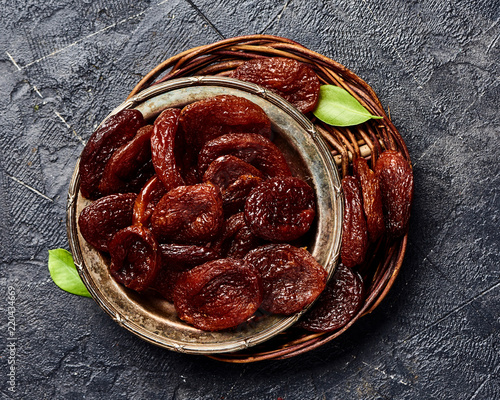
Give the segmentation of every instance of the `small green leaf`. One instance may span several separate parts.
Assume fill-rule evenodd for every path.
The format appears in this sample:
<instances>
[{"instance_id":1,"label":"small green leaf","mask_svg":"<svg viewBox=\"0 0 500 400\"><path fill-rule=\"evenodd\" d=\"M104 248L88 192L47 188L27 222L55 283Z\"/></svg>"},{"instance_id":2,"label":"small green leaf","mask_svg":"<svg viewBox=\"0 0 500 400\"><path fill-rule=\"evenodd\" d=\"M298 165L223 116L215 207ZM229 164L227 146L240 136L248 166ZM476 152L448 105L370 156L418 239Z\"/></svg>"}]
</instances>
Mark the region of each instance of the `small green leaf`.
<instances>
[{"instance_id":1,"label":"small green leaf","mask_svg":"<svg viewBox=\"0 0 500 400\"><path fill-rule=\"evenodd\" d=\"M64 249L56 249L52 250L49 250L48 266L51 277L55 284L60 288L70 293L81 296L90 297L91 296L82 281L76 269L71 253Z\"/></svg>"},{"instance_id":2,"label":"small green leaf","mask_svg":"<svg viewBox=\"0 0 500 400\"><path fill-rule=\"evenodd\" d=\"M357 125L371 119L380 119L384 117L373 115L366 110L351 94L344 89L333 85L321 85L318 104L313 113L317 118L326 123L333 126L348 126Z\"/></svg>"}]
</instances>

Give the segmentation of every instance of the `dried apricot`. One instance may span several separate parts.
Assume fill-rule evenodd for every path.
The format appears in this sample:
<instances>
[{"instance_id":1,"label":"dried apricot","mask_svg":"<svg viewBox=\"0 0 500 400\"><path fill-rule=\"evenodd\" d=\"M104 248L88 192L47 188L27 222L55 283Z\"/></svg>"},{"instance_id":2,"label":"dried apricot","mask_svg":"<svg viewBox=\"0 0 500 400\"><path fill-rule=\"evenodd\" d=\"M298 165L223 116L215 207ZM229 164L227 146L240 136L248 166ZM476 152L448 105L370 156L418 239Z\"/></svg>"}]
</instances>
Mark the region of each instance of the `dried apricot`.
<instances>
[{"instance_id":1,"label":"dried apricot","mask_svg":"<svg viewBox=\"0 0 500 400\"><path fill-rule=\"evenodd\" d=\"M246 200L252 190L262 183L263 179L252 175L242 175L225 189L222 194L224 212L226 216L229 216L244 210Z\"/></svg>"},{"instance_id":2,"label":"dried apricot","mask_svg":"<svg viewBox=\"0 0 500 400\"><path fill-rule=\"evenodd\" d=\"M131 192L137 193L146 182L155 173L151 161L151 143L150 141L153 130L153 125L146 125L138 130L135 137L115 151L110 159L107 163L103 173L102 178L99 184L99 191L104 195Z\"/></svg>"},{"instance_id":3,"label":"dried apricot","mask_svg":"<svg viewBox=\"0 0 500 400\"><path fill-rule=\"evenodd\" d=\"M243 161L231 155L226 155L218 158L210 164L203 177L203 182L210 182L218 186L221 190L222 195L224 212L226 217L242 211L247 197L252 189L259 185L262 181L263 176L262 172L250 164Z\"/></svg>"},{"instance_id":4,"label":"dried apricot","mask_svg":"<svg viewBox=\"0 0 500 400\"><path fill-rule=\"evenodd\" d=\"M157 291L165 298L169 301L173 302L173 291L176 283L181 274L189 269L207 262L217 259L219 255L218 252L210 248L192 245L160 244L161 260L161 267L157 275L150 286Z\"/></svg>"},{"instance_id":5,"label":"dried apricot","mask_svg":"<svg viewBox=\"0 0 500 400\"><path fill-rule=\"evenodd\" d=\"M309 230L316 214L316 203L313 189L303 180L293 177L272 178L262 183L252 190L245 203L245 219L252 232L257 236L270 241L291 241L300 237Z\"/></svg>"},{"instance_id":6,"label":"dried apricot","mask_svg":"<svg viewBox=\"0 0 500 400\"><path fill-rule=\"evenodd\" d=\"M107 252L109 243L115 234L120 230L132 224L132 210L137 194L131 193L126 194L114 194L103 197L95 201L83 209L79 216L78 222L81 234L85 240L97 249L101 251Z\"/></svg>"},{"instance_id":7,"label":"dried apricot","mask_svg":"<svg viewBox=\"0 0 500 400\"><path fill-rule=\"evenodd\" d=\"M221 257L242 258L251 250L261 245L263 240L254 235L246 224L243 213L239 213L232 216L226 221L223 233L220 236L211 246L220 253Z\"/></svg>"},{"instance_id":8,"label":"dried apricot","mask_svg":"<svg viewBox=\"0 0 500 400\"><path fill-rule=\"evenodd\" d=\"M216 237L223 227L224 220L220 190L215 185L203 183L190 186L179 186L169 191L159 202L156 206L151 217L151 225L153 233L161 241L169 241L179 243L205 243Z\"/></svg>"},{"instance_id":9,"label":"dried apricot","mask_svg":"<svg viewBox=\"0 0 500 400\"><path fill-rule=\"evenodd\" d=\"M314 301L318 297L325 287L327 278L327 274L324 268L317 262L313 256L304 249L295 247L288 244L270 244L255 249L249 252L244 259L247 263L253 266L261 273L264 297L261 307L268 312L289 315L299 311Z\"/></svg>"},{"instance_id":10,"label":"dried apricot","mask_svg":"<svg viewBox=\"0 0 500 400\"><path fill-rule=\"evenodd\" d=\"M221 136L206 143L201 150L198 156L198 169L199 173L203 174L211 163L219 157L225 155L232 155L252 165L261 171L266 177L276 177L291 176L291 172L286 161L284 156L277 146L268 139L260 135L249 133L235 133Z\"/></svg>"},{"instance_id":11,"label":"dried apricot","mask_svg":"<svg viewBox=\"0 0 500 400\"><path fill-rule=\"evenodd\" d=\"M219 257L219 253L215 250L211 248L201 246L191 245L165 244L160 244L161 258L161 262L163 266L168 266L172 264L181 264L189 268L211 261Z\"/></svg>"},{"instance_id":12,"label":"dried apricot","mask_svg":"<svg viewBox=\"0 0 500 400\"><path fill-rule=\"evenodd\" d=\"M359 310L363 301L364 292L362 280L358 273L342 264L339 264L333 276L327 284L325 289L311 308L306 313L297 326L315 332L327 332L339 329L346 325L355 315Z\"/></svg>"},{"instance_id":13,"label":"dried apricot","mask_svg":"<svg viewBox=\"0 0 500 400\"><path fill-rule=\"evenodd\" d=\"M314 70L308 65L289 58L272 57L268 58L258 58L247 61L234 70L231 75L234 78L258 84L278 94L294 105L301 111L305 113L312 111L316 107L319 97L320 82Z\"/></svg>"},{"instance_id":14,"label":"dried apricot","mask_svg":"<svg viewBox=\"0 0 500 400\"><path fill-rule=\"evenodd\" d=\"M80 177L80 189L83 197L91 199L95 199L101 197L98 187L106 165L108 161L116 150L129 141L135 136L139 128L145 125L144 119L141 113L137 110L123 110L106 119L96 131L91 136L81 154L79 169Z\"/></svg>"},{"instance_id":15,"label":"dried apricot","mask_svg":"<svg viewBox=\"0 0 500 400\"><path fill-rule=\"evenodd\" d=\"M368 246L368 234L366 224L366 220L363 209L363 202L360 185L358 179L353 176L347 176L342 179L342 186L344 194L344 204L343 229L341 247L341 259L343 264L350 268L362 263L365 258Z\"/></svg>"},{"instance_id":16,"label":"dried apricot","mask_svg":"<svg viewBox=\"0 0 500 400\"><path fill-rule=\"evenodd\" d=\"M413 172L408 162L399 152L392 150L386 150L381 155L377 161L375 172L379 180L381 190L385 221L387 232L394 238L404 235L407 232L414 187Z\"/></svg>"},{"instance_id":17,"label":"dried apricot","mask_svg":"<svg viewBox=\"0 0 500 400\"><path fill-rule=\"evenodd\" d=\"M138 225L125 228L116 233L109 245L109 252L111 257L110 272L114 279L125 286L136 291L142 291L149 287L155 278L160 268L160 254L158 250L158 244L149 230L141 226Z\"/></svg>"},{"instance_id":18,"label":"dried apricot","mask_svg":"<svg viewBox=\"0 0 500 400\"><path fill-rule=\"evenodd\" d=\"M353 167L354 175L359 179L363 201L363 207L366 218L367 228L368 234L371 241L374 242L385 232L385 225L382 204L382 197L378 178L374 172L369 167L365 159L360 157L353 160Z\"/></svg>"},{"instance_id":19,"label":"dried apricot","mask_svg":"<svg viewBox=\"0 0 500 400\"><path fill-rule=\"evenodd\" d=\"M181 175L180 168L177 162L175 154L175 141L178 127L178 123L180 112L178 109L171 108L163 111L157 118L154 125L154 130L151 139L152 162L157 175L167 190L169 190L185 184L184 180Z\"/></svg>"},{"instance_id":20,"label":"dried apricot","mask_svg":"<svg viewBox=\"0 0 500 400\"><path fill-rule=\"evenodd\" d=\"M231 95L221 95L197 101L186 106L182 110L180 117L180 123L186 136L186 144L189 149L192 149L195 153L199 151L206 142L224 134L231 133L253 133L262 135L268 138L271 138L271 124L268 117L261 107L249 100L242 97Z\"/></svg>"},{"instance_id":21,"label":"dried apricot","mask_svg":"<svg viewBox=\"0 0 500 400\"><path fill-rule=\"evenodd\" d=\"M134 204L133 213L133 220L132 224L139 224L148 226L150 218L154 210L154 208L159 201L167 192L165 187L159 178L155 175L145 184L139 193Z\"/></svg>"},{"instance_id":22,"label":"dried apricot","mask_svg":"<svg viewBox=\"0 0 500 400\"><path fill-rule=\"evenodd\" d=\"M241 175L250 175L263 178L263 173L250 164L232 155L224 155L212 161L203 176L203 182L210 182L218 186L221 190L225 190L229 185L238 179Z\"/></svg>"},{"instance_id":23,"label":"dried apricot","mask_svg":"<svg viewBox=\"0 0 500 400\"><path fill-rule=\"evenodd\" d=\"M242 260L228 258L211 261L196 267L182 274L178 280L174 292L174 304L179 318L199 329L211 331L216 331L234 327L244 322L253 315L260 305L262 300L262 288L260 278L256 270Z\"/></svg>"}]
</instances>

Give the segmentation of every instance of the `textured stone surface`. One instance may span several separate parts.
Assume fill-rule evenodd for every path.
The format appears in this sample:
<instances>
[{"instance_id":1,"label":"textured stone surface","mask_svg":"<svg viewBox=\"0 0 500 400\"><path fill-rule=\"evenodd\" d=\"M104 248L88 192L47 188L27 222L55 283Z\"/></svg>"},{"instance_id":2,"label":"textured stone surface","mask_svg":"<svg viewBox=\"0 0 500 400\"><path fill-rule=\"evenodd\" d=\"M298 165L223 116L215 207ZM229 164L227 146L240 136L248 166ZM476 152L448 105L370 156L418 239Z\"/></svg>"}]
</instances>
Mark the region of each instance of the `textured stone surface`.
<instances>
[{"instance_id":1,"label":"textured stone surface","mask_svg":"<svg viewBox=\"0 0 500 400\"><path fill-rule=\"evenodd\" d=\"M6 1L2 6L0 30L0 105L2 109L0 171L0 398L39 399L256 399L496 399L500 398L500 270L499 255L500 120L497 113L500 100L500 8L495 1L478 0L422 1L394 0L277 1L195 0L142 1L53 1L28 0L21 2ZM75 162L94 127L118 104L141 77L162 60L185 49L227 37L254 33L268 33L289 37L348 66L373 87L407 142L414 164L416 191L408 253L396 284L381 305L344 335L315 351L287 360L245 365L227 365L202 357L181 355L152 346L120 328L91 299L76 297L56 288L47 271L47 249L67 246L65 222L66 193ZM9 353L7 288L15 288L16 393L8 391Z\"/></svg>"}]
</instances>

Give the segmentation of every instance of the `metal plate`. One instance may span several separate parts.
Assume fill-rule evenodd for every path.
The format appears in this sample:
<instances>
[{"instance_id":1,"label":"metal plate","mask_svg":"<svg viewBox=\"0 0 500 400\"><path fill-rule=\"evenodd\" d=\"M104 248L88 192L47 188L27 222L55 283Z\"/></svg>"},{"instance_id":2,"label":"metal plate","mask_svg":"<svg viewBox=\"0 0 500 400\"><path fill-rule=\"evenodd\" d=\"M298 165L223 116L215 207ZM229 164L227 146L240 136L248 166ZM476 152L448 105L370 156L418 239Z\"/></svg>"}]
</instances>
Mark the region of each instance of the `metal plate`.
<instances>
[{"instance_id":1,"label":"metal plate","mask_svg":"<svg viewBox=\"0 0 500 400\"><path fill-rule=\"evenodd\" d=\"M317 201L317 216L315 224L303 240L303 244L326 270L330 278L337 264L340 250L343 205L340 181L334 162L323 140L309 120L282 98L256 85L229 78L217 77L188 77L169 81L152 87L138 94L117 107L110 115L124 109L135 108L141 111L146 119L151 121L164 109L170 107L180 107L198 100L222 94L230 94L247 98L261 107L271 119L275 143L283 152L295 176L303 177L314 189ZM80 211L91 202L83 198L79 192L79 169L77 164L70 185L68 197L67 226L69 243L79 274L93 298L117 323L143 339L169 349L187 353L205 354L237 351L263 342L292 326L304 311L290 316L272 315L259 312L249 321L231 330L216 332L205 332L192 327L178 319L173 305L154 292L137 293L118 284L112 279L108 271L109 260L86 242L80 234L77 222Z\"/></svg>"}]
</instances>

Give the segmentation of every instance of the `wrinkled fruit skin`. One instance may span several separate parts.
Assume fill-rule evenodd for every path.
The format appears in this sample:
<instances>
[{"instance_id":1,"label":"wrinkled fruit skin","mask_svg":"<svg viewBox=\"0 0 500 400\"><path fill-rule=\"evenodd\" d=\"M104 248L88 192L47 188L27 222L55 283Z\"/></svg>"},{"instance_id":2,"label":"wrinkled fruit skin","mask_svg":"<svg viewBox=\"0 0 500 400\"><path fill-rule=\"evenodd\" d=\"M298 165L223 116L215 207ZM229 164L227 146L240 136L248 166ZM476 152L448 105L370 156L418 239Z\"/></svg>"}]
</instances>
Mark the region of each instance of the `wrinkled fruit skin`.
<instances>
[{"instance_id":1,"label":"wrinkled fruit skin","mask_svg":"<svg viewBox=\"0 0 500 400\"><path fill-rule=\"evenodd\" d=\"M219 258L218 252L213 249L199 246L191 245L160 244L161 260L161 266L157 275L151 285L151 287L160 293L168 301L173 302L173 291L178 279L182 273L194 267Z\"/></svg>"},{"instance_id":2,"label":"wrinkled fruit skin","mask_svg":"<svg viewBox=\"0 0 500 400\"><path fill-rule=\"evenodd\" d=\"M141 113L136 110L123 110L105 120L97 130L90 137L81 155L79 168L80 178L80 189L83 197L90 199L96 199L101 197L98 186L107 163L115 151L134 137L139 129L146 124Z\"/></svg>"},{"instance_id":3,"label":"wrinkled fruit skin","mask_svg":"<svg viewBox=\"0 0 500 400\"><path fill-rule=\"evenodd\" d=\"M385 232L385 226L382 202L382 197L378 177L369 167L366 160L363 158L356 158L353 162L353 167L354 175L359 179L363 200L363 206L367 224L367 228L369 239L373 242L377 241Z\"/></svg>"},{"instance_id":4,"label":"wrinkled fruit skin","mask_svg":"<svg viewBox=\"0 0 500 400\"><path fill-rule=\"evenodd\" d=\"M264 179L251 175L242 175L222 192L224 215L229 216L238 213L244 210L245 203L247 198L253 189L260 185Z\"/></svg>"},{"instance_id":5,"label":"wrinkled fruit skin","mask_svg":"<svg viewBox=\"0 0 500 400\"><path fill-rule=\"evenodd\" d=\"M293 177L273 178L262 183L251 192L245 203L245 219L252 232L257 236L272 241L291 241L300 237L309 230L316 214L316 204L313 189L303 180Z\"/></svg>"},{"instance_id":6,"label":"wrinkled fruit skin","mask_svg":"<svg viewBox=\"0 0 500 400\"><path fill-rule=\"evenodd\" d=\"M110 272L114 279L126 287L140 292L148 288L154 280L160 268L160 253L158 250L158 244L149 230L141 226L130 226L119 231L113 238L109 245L109 252L111 257Z\"/></svg>"},{"instance_id":7,"label":"wrinkled fruit skin","mask_svg":"<svg viewBox=\"0 0 500 400\"><path fill-rule=\"evenodd\" d=\"M218 158L225 155L232 155L252 165L263 173L267 177L278 177L291 176L291 172L285 159L282 153L274 143L262 136L250 133L236 133L221 136L206 143L201 150L198 156L198 169L199 173L203 174L211 163Z\"/></svg>"},{"instance_id":8,"label":"wrinkled fruit skin","mask_svg":"<svg viewBox=\"0 0 500 400\"><path fill-rule=\"evenodd\" d=\"M333 276L322 293L312 307L306 313L297 326L313 332L330 332L341 328L347 324L356 314L359 310L362 304L364 296L364 290L362 280L358 273L346 267L342 264L339 264Z\"/></svg>"},{"instance_id":9,"label":"wrinkled fruit skin","mask_svg":"<svg viewBox=\"0 0 500 400\"><path fill-rule=\"evenodd\" d=\"M250 164L232 155L224 155L212 161L203 176L203 182L210 182L219 187L221 191L226 189L231 184L237 180L240 176L245 175L255 176L260 178L264 177L261 171Z\"/></svg>"},{"instance_id":10,"label":"wrinkled fruit skin","mask_svg":"<svg viewBox=\"0 0 500 400\"><path fill-rule=\"evenodd\" d=\"M162 266L168 266L172 264L181 264L189 268L191 268L209 261L211 261L219 257L219 253L215 250L211 248L201 246L191 245L161 244L160 246Z\"/></svg>"},{"instance_id":11,"label":"wrinkled fruit skin","mask_svg":"<svg viewBox=\"0 0 500 400\"><path fill-rule=\"evenodd\" d=\"M289 315L299 311L311 303L318 297L325 287L327 278L327 274L323 267L315 260L313 256L304 249L285 244L272 244L259 247L248 253L244 260L250 265L254 266L261 274L264 296L261 308L271 313Z\"/></svg>"},{"instance_id":12,"label":"wrinkled fruit skin","mask_svg":"<svg viewBox=\"0 0 500 400\"><path fill-rule=\"evenodd\" d=\"M392 238L396 238L402 236L407 232L414 187L413 173L409 164L398 151L388 150L383 152L377 161L375 172L379 180L381 190L385 221L387 231Z\"/></svg>"},{"instance_id":13,"label":"wrinkled fruit skin","mask_svg":"<svg viewBox=\"0 0 500 400\"><path fill-rule=\"evenodd\" d=\"M208 331L216 331L235 327L250 318L258 308L262 300L262 288L260 278L256 270L242 260L227 258L209 262L196 267L182 274L178 280L174 292L174 304L179 317L183 320L197 328Z\"/></svg>"},{"instance_id":14,"label":"wrinkled fruit skin","mask_svg":"<svg viewBox=\"0 0 500 400\"><path fill-rule=\"evenodd\" d=\"M167 192L165 187L159 178L155 175L146 183L139 193L134 204L133 213L133 220L132 224L135 225L139 224L148 227L150 226L150 219L156 205Z\"/></svg>"},{"instance_id":15,"label":"wrinkled fruit skin","mask_svg":"<svg viewBox=\"0 0 500 400\"><path fill-rule=\"evenodd\" d=\"M175 154L175 146L180 110L171 108L163 111L155 121L153 133L151 137L151 144L152 162L157 175L167 190L169 190L185 184L184 180L181 175L180 168L178 165Z\"/></svg>"},{"instance_id":16,"label":"wrinkled fruit skin","mask_svg":"<svg viewBox=\"0 0 500 400\"><path fill-rule=\"evenodd\" d=\"M267 138L271 138L271 123L266 113L256 104L244 98L231 95L220 95L192 103L184 107L180 116L180 123L186 136L186 147L198 152L206 142L228 133L253 133L265 136Z\"/></svg>"},{"instance_id":17,"label":"wrinkled fruit skin","mask_svg":"<svg viewBox=\"0 0 500 400\"><path fill-rule=\"evenodd\" d=\"M203 182L210 182L219 187L222 195L224 214L230 216L242 211L247 197L251 191L263 181L263 173L253 166L231 155L226 155L218 158L211 163L203 176Z\"/></svg>"},{"instance_id":18,"label":"wrinkled fruit skin","mask_svg":"<svg viewBox=\"0 0 500 400\"><path fill-rule=\"evenodd\" d=\"M290 59L274 57L268 58L260 58L247 61L234 70L231 76L234 78L258 84L270 90L284 98L295 106L304 113L315 110L319 97L320 81L312 68L306 64Z\"/></svg>"},{"instance_id":19,"label":"wrinkled fruit skin","mask_svg":"<svg viewBox=\"0 0 500 400\"><path fill-rule=\"evenodd\" d=\"M218 251L222 257L228 257L240 259L244 257L249 251L263 244L263 240L255 236L251 231L247 225L244 218L244 214L242 212L231 216L226 222L223 233L213 244L212 247Z\"/></svg>"},{"instance_id":20,"label":"wrinkled fruit skin","mask_svg":"<svg viewBox=\"0 0 500 400\"><path fill-rule=\"evenodd\" d=\"M223 227L224 220L220 190L212 184L198 184L190 186L180 186L169 191L158 203L151 217L151 225L153 233L161 242L168 241L182 244L193 243L205 243L216 237Z\"/></svg>"},{"instance_id":21,"label":"wrinkled fruit skin","mask_svg":"<svg viewBox=\"0 0 500 400\"><path fill-rule=\"evenodd\" d=\"M115 151L110 159L107 163L103 173L102 178L99 184L99 190L102 195L106 195L116 193L123 193L132 192L137 193L146 182L155 173L151 161L151 143L150 141L153 130L153 125L146 125L138 130L134 138Z\"/></svg>"},{"instance_id":22,"label":"wrinkled fruit skin","mask_svg":"<svg viewBox=\"0 0 500 400\"><path fill-rule=\"evenodd\" d=\"M100 198L84 208L80 214L78 222L81 234L86 241L100 251L107 252L109 243L115 234L120 230L132 224L132 212L134 203L137 195L131 192L126 194L115 194Z\"/></svg>"},{"instance_id":23,"label":"wrinkled fruit skin","mask_svg":"<svg viewBox=\"0 0 500 400\"><path fill-rule=\"evenodd\" d=\"M358 179L352 176L347 176L342 179L342 186L344 194L344 204L343 227L341 250L341 259L343 264L350 268L360 264L364 261L368 247L368 237L366 221L363 209L363 202L360 185Z\"/></svg>"}]
</instances>

